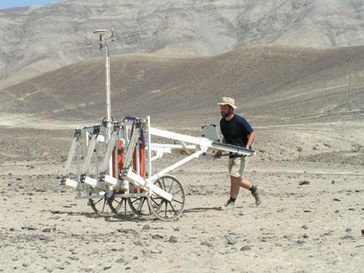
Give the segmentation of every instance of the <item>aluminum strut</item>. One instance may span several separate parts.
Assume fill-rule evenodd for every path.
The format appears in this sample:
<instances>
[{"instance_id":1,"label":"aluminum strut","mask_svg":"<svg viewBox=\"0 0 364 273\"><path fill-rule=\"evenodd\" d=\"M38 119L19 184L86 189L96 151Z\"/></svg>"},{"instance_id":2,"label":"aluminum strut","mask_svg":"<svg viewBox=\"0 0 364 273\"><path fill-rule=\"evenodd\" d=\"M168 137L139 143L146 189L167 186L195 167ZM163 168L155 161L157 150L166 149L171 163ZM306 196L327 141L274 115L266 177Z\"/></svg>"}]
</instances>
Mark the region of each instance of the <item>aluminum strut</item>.
<instances>
[{"instance_id":1,"label":"aluminum strut","mask_svg":"<svg viewBox=\"0 0 364 273\"><path fill-rule=\"evenodd\" d=\"M116 131L114 131L111 136L110 140L107 145L105 153L105 156L101 165L100 169L100 173L105 173L107 170L109 166L109 161L112 154L112 152L114 149L118 134L118 132Z\"/></svg>"},{"instance_id":2,"label":"aluminum strut","mask_svg":"<svg viewBox=\"0 0 364 273\"><path fill-rule=\"evenodd\" d=\"M140 124L138 123L137 122L133 132L130 140L128 144L127 151L125 159L125 164L123 170L122 176L126 176L127 173L130 167L134 151L134 150L139 139L139 133L138 129L140 128Z\"/></svg>"},{"instance_id":3,"label":"aluminum strut","mask_svg":"<svg viewBox=\"0 0 364 273\"><path fill-rule=\"evenodd\" d=\"M79 129L75 129L73 138L72 142L68 155L65 167L65 175L68 176L69 174L69 170L71 163L75 156L77 148L79 145L79 139L81 134L81 130Z\"/></svg>"},{"instance_id":4,"label":"aluminum strut","mask_svg":"<svg viewBox=\"0 0 364 273\"><path fill-rule=\"evenodd\" d=\"M255 153L254 150L247 149L239 146L233 145L218 142L214 142L211 144L211 148L213 148L219 150L225 151L233 153L240 155L246 156L250 156L254 154Z\"/></svg>"},{"instance_id":5,"label":"aluminum strut","mask_svg":"<svg viewBox=\"0 0 364 273\"><path fill-rule=\"evenodd\" d=\"M89 144L87 154L86 159L82 167L81 171L81 175L83 175L87 173L89 169L92 156L95 151L96 143L98 135L100 131L100 126L94 126L94 129L92 135L91 140Z\"/></svg>"}]
</instances>

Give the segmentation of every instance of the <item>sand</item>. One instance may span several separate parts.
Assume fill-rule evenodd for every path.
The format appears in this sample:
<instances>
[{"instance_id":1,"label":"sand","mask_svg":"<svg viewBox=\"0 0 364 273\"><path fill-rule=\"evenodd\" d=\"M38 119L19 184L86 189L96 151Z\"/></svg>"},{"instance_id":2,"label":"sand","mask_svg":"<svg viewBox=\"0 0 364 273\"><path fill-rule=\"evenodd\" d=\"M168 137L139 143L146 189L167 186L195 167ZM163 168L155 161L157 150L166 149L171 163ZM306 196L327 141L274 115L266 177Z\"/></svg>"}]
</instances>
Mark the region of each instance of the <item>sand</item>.
<instances>
[{"instance_id":1,"label":"sand","mask_svg":"<svg viewBox=\"0 0 364 273\"><path fill-rule=\"evenodd\" d=\"M0 133L2 145L0 167L0 272L234 272L361 272L364 265L364 176L363 125L361 121L347 121L340 123L322 124L318 125L264 126L257 128L258 138L256 145L257 155L250 159L246 174L262 191L262 204L257 208L250 193L242 190L233 210L220 210L220 206L228 199L229 183L225 158L214 161L201 158L183 166L172 173L182 184L186 193L185 209L180 219L171 223L153 219L110 215L100 216L93 212L85 199L75 199L73 189L60 185L59 178L62 173L72 134L72 130L50 130L11 128L3 128ZM170 164L178 158L168 157L162 164Z\"/></svg>"}]
</instances>

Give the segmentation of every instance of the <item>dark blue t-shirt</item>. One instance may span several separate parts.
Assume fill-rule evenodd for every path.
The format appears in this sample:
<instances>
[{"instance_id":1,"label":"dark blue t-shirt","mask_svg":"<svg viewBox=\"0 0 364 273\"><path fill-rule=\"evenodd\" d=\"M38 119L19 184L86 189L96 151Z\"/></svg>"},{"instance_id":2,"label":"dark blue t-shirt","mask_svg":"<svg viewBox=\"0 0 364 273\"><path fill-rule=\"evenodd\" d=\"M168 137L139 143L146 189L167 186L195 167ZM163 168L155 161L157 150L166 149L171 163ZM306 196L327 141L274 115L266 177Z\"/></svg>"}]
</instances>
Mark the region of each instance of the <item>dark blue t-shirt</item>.
<instances>
[{"instance_id":1,"label":"dark blue t-shirt","mask_svg":"<svg viewBox=\"0 0 364 273\"><path fill-rule=\"evenodd\" d=\"M225 120L223 117L220 121L220 127L222 134L223 134L225 143L240 146L245 148L248 140L248 136L254 131L250 124L242 117L238 115L234 114L234 117L229 121Z\"/></svg>"}]
</instances>

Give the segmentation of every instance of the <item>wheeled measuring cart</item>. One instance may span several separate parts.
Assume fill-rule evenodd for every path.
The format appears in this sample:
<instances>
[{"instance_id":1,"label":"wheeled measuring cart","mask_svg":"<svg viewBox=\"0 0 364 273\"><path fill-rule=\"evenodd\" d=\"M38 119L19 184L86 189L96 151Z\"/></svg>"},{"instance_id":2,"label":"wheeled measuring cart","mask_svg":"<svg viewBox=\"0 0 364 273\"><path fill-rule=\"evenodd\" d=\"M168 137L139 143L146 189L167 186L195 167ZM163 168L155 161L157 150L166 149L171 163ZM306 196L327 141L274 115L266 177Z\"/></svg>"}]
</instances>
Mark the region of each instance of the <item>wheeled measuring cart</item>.
<instances>
[{"instance_id":1,"label":"wheeled measuring cart","mask_svg":"<svg viewBox=\"0 0 364 273\"><path fill-rule=\"evenodd\" d=\"M113 121L111 115L111 94L110 71L110 44L114 39L114 30L110 32L104 29L98 29L93 32L98 38L100 49L105 48L106 88L106 116L103 123L75 130L71 146L66 163L64 181L66 185L75 189L77 198L86 198L94 211L99 214L105 214L109 210L116 214L126 214L127 203L134 215L146 216L151 214L162 220L175 220L182 214L185 203L185 193L181 183L174 177L167 173L192 160L215 150L227 151L244 156L251 156L254 151L235 146L223 144L218 141L217 132L215 126L204 126L204 137L193 137L151 127L149 117L144 119L136 118L126 118L119 122ZM179 153L186 154L185 158L158 172L153 173L152 162L160 158L167 153ZM160 144L152 142L152 138L175 141L171 144Z\"/></svg>"},{"instance_id":2,"label":"wheeled measuring cart","mask_svg":"<svg viewBox=\"0 0 364 273\"><path fill-rule=\"evenodd\" d=\"M203 137L195 137L159 129L150 126L150 117L144 119L128 117L121 121L104 123L75 130L74 135L65 168L65 184L75 189L77 198L86 198L94 211L99 214L105 214L111 212L117 214L127 214L127 205L135 215L142 216L152 215L162 220L169 221L179 218L183 211L185 203L185 192L181 183L173 176L168 173L193 159L218 151L230 152L243 156L252 156L255 151L236 146L220 143L215 125L203 126ZM161 158L167 153L176 153L186 155L183 159L153 174L152 162ZM153 143L151 138L160 140L173 141L173 143Z\"/></svg>"}]
</instances>

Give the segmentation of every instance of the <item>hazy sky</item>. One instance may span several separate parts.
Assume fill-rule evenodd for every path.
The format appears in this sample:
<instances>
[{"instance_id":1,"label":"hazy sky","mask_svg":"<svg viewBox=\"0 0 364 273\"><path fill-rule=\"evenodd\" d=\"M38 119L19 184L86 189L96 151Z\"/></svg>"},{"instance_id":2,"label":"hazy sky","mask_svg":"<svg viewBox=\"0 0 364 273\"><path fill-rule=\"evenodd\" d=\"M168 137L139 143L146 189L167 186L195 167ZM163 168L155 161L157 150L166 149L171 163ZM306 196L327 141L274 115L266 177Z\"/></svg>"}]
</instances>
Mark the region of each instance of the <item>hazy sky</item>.
<instances>
[{"instance_id":1,"label":"hazy sky","mask_svg":"<svg viewBox=\"0 0 364 273\"><path fill-rule=\"evenodd\" d=\"M15 7L20 7L37 5L41 5L59 1L60 0L0 0L0 9L3 9Z\"/></svg>"}]
</instances>

